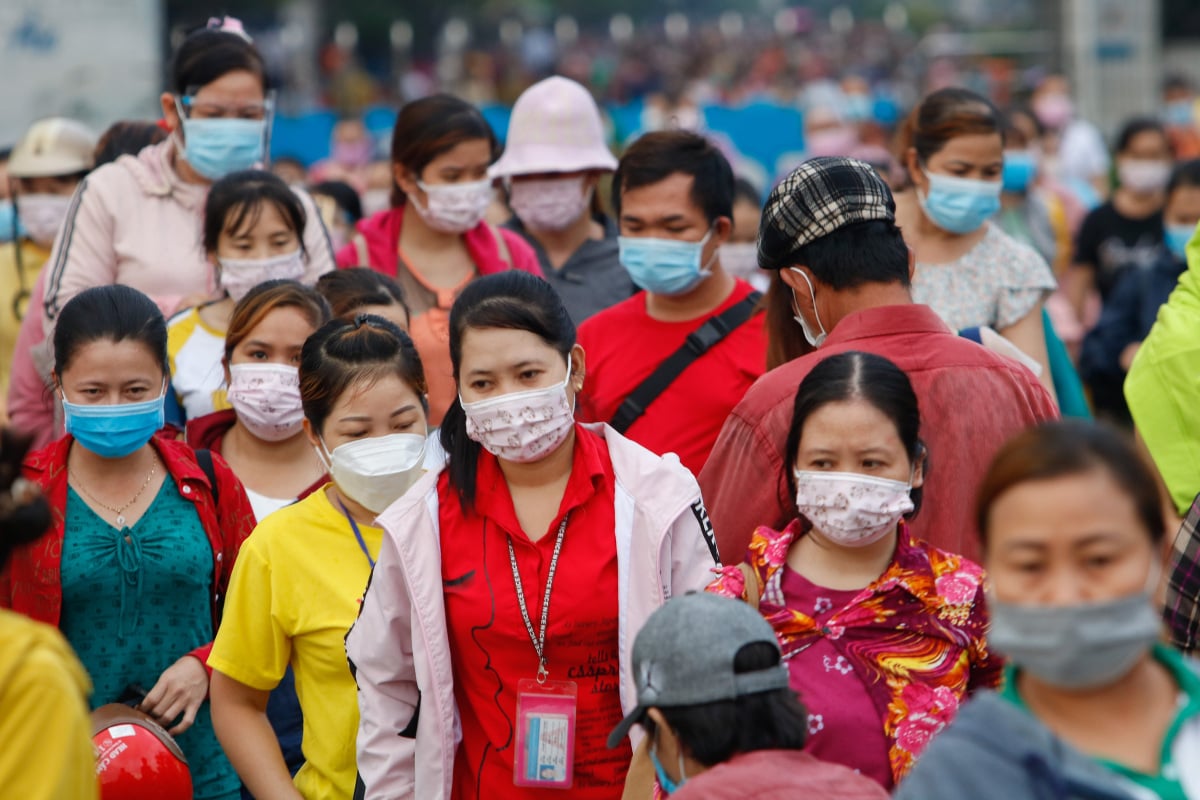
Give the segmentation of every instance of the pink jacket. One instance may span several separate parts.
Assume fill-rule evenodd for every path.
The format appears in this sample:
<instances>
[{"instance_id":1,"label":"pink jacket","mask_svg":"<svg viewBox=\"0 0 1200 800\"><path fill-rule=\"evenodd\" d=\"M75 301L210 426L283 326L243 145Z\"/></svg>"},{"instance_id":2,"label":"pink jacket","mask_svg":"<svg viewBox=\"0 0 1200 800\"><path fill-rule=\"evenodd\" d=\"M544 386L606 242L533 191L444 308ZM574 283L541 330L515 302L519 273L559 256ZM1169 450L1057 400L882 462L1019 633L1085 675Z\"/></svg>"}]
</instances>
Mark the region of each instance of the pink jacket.
<instances>
[{"instance_id":1,"label":"pink jacket","mask_svg":"<svg viewBox=\"0 0 1200 800\"><path fill-rule=\"evenodd\" d=\"M44 347L46 336L43 326L44 313L43 308L44 289L48 270L43 269L33 285L25 317L22 319L10 368L10 381L7 399L7 409L11 425L17 430L34 437L31 450L38 450L61 436L60 423L56 416L58 406L45 378L41 375L34 361L34 352Z\"/></svg>"},{"instance_id":2,"label":"pink jacket","mask_svg":"<svg viewBox=\"0 0 1200 800\"><path fill-rule=\"evenodd\" d=\"M359 690L360 721L357 742L358 768L369 798L445 800L451 796L454 758L460 736L443 599L440 560L437 473L429 473L377 519L386 532L359 618L345 640ZM671 453L660 458L606 426L591 427L607 442L616 480L615 505L619 597L620 699L626 714L636 706L636 692L630 668L634 637L649 615L673 595L703 588L712 576L716 555L715 542L696 480Z\"/></svg>"},{"instance_id":3,"label":"pink jacket","mask_svg":"<svg viewBox=\"0 0 1200 800\"><path fill-rule=\"evenodd\" d=\"M49 335L63 306L79 291L98 285L126 284L151 296L168 317L185 298L211 294L215 288L215 276L202 247L203 215L208 186L183 182L173 167L174 142L172 138L145 148L135 156L126 155L93 171L79 186L44 272L49 272L45 293L45 330ZM318 211L307 193L299 192L309 220L303 237L308 256L308 283L334 268L332 245Z\"/></svg>"},{"instance_id":4,"label":"pink jacket","mask_svg":"<svg viewBox=\"0 0 1200 800\"><path fill-rule=\"evenodd\" d=\"M335 256L339 268L366 266L391 277L397 276L398 246L406 206L382 211L357 223L355 240L341 248ZM535 251L520 235L505 228L496 228L484 221L461 236L472 260L481 276L513 268L539 276L543 275ZM498 236L502 238L507 254L501 252ZM365 264L359 249L365 245L366 257Z\"/></svg>"}]
</instances>

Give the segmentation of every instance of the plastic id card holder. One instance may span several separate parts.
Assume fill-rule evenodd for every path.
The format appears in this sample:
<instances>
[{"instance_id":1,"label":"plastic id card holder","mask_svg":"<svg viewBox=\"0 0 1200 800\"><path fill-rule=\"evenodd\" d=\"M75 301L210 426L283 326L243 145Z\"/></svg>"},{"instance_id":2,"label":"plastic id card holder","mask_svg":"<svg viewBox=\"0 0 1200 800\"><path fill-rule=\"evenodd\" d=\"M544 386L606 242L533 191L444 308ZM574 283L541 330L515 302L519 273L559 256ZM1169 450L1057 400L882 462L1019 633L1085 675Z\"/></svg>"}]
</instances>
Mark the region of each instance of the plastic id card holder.
<instances>
[{"instance_id":1,"label":"plastic id card holder","mask_svg":"<svg viewBox=\"0 0 1200 800\"><path fill-rule=\"evenodd\" d=\"M523 679L518 682L517 707L517 734L514 764L514 784L518 786L559 789L567 789L572 786L577 698L577 685L570 681L547 681L540 684L534 679Z\"/></svg>"}]
</instances>

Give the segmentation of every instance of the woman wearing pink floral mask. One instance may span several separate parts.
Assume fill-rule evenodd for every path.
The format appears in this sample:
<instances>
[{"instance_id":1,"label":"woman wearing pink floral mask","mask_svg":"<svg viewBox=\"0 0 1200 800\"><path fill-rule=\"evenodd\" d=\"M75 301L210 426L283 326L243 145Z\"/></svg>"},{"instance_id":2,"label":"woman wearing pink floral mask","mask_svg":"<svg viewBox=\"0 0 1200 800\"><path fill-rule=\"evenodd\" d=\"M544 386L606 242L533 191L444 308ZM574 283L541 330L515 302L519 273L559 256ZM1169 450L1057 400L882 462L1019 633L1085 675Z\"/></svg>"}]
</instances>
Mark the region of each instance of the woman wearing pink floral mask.
<instances>
[{"instance_id":1,"label":"woman wearing pink floral mask","mask_svg":"<svg viewBox=\"0 0 1200 800\"><path fill-rule=\"evenodd\" d=\"M704 587L716 562L715 546L697 483L674 455L658 457L606 427L575 424L572 409L585 381L585 353L575 340L575 326L550 283L512 270L478 279L462 290L450 315L450 349L459 392L439 429L448 460L446 470L427 474L377 519L385 534L375 569L347 647L359 687L358 767L367 798L490 799L546 798L546 789L566 789L573 800L618 800L640 733L609 750L606 737L636 701L630 654L636 630L667 598Z\"/></svg>"},{"instance_id":2,"label":"woman wearing pink floral mask","mask_svg":"<svg viewBox=\"0 0 1200 800\"><path fill-rule=\"evenodd\" d=\"M791 467L786 478L796 497L797 518L781 532L759 527L749 547L745 565L727 566L709 591L753 601L777 632L794 688L809 711L809 751L820 758L852 767L890 789L906 774L930 738L948 723L971 691L997 684L1001 667L985 645L986 614L980 566L962 557L939 550L911 536L905 520L917 512L928 466L925 448L919 438L919 406L907 375L886 358L861 352L848 352L829 357L812 370L799 387L786 449Z\"/></svg>"},{"instance_id":3,"label":"woman wearing pink floral mask","mask_svg":"<svg viewBox=\"0 0 1200 800\"><path fill-rule=\"evenodd\" d=\"M244 485L257 519L307 496L327 481L326 470L304 435L298 367L304 342L330 318L330 309L324 298L314 289L290 280L273 280L257 285L233 307L225 340L222 362L224 382L231 407L189 421L185 430L188 443L196 448L207 448L222 455Z\"/></svg>"}]
</instances>

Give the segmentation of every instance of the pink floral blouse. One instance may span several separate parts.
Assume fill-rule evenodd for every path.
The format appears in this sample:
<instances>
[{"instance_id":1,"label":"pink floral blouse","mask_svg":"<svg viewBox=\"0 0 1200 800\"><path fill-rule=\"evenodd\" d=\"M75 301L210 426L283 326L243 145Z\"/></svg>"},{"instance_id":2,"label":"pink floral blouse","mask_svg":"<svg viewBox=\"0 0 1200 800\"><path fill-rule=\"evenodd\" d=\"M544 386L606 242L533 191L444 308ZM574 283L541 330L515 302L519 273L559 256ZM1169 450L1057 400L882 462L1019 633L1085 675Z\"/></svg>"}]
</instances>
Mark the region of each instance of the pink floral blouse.
<instances>
[{"instance_id":1,"label":"pink floral blouse","mask_svg":"<svg viewBox=\"0 0 1200 800\"><path fill-rule=\"evenodd\" d=\"M832 614L820 613L821 623L802 610L785 606L781 584L790 545L808 530L805 522L796 519L782 531L758 527L748 550L748 560L760 588L760 611L775 630L786 660L822 639L843 657L861 679L877 711L886 741L893 780L899 782L931 739L954 718L961 703L976 689L996 687L1000 683L1002 663L988 652L985 640L987 617L981 567L966 558L939 550L911 536L905 523L900 524L897 549L886 572ZM744 597L745 583L738 567L726 566L707 591L736 598Z\"/></svg>"}]
</instances>

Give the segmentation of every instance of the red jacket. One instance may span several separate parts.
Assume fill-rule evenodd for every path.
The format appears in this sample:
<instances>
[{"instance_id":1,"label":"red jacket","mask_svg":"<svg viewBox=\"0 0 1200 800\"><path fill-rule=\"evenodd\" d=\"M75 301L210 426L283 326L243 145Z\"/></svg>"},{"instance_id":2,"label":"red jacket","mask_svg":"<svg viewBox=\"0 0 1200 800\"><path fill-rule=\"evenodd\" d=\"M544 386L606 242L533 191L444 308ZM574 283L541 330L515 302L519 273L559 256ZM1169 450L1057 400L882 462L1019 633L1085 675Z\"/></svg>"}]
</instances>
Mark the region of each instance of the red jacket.
<instances>
[{"instance_id":1,"label":"red jacket","mask_svg":"<svg viewBox=\"0 0 1200 800\"><path fill-rule=\"evenodd\" d=\"M52 508L52 524L47 534L35 542L17 548L0 574L0 605L50 625L59 626L62 608L61 566L68 484L67 457L74 437L67 436L28 456L24 465L24 476L39 485ZM255 526L254 514L241 484L218 454L212 455L219 496L219 506L214 502L211 484L196 460L193 449L181 442L156 436L152 443L184 498L193 501L213 552L213 593L212 612L214 633L219 623L223 602L236 556L242 543ZM191 652L206 665L211 642Z\"/></svg>"},{"instance_id":2,"label":"red jacket","mask_svg":"<svg viewBox=\"0 0 1200 800\"><path fill-rule=\"evenodd\" d=\"M511 268L543 276L536 254L532 248L518 233L502 228L494 228L484 221L461 236L472 260L481 275L501 272ZM366 266L394 278L397 273L398 248L405 207L401 206L380 212L357 223L356 228L365 243L369 263L362 263L356 242L352 241L336 252L336 263L339 268ZM509 256L507 260L500 251L496 234L503 237Z\"/></svg>"}]
</instances>

